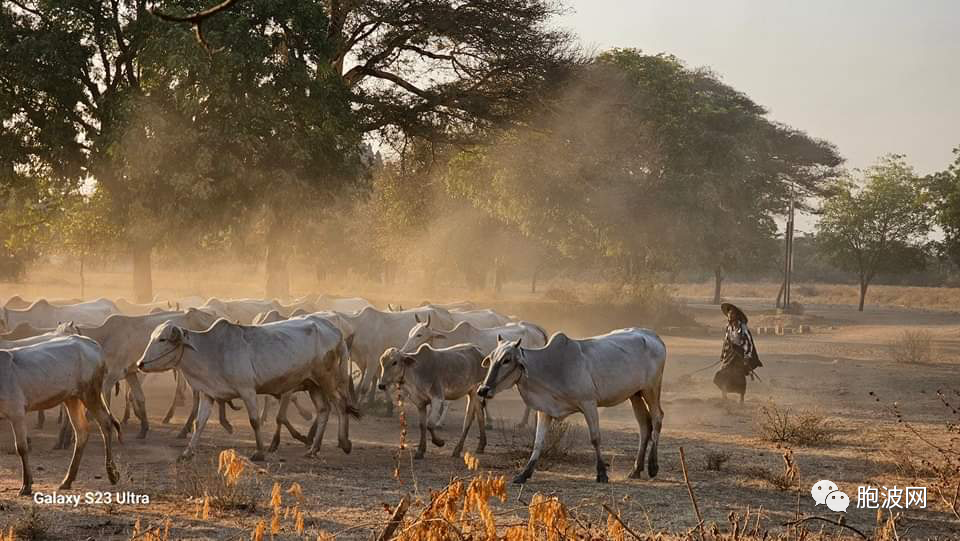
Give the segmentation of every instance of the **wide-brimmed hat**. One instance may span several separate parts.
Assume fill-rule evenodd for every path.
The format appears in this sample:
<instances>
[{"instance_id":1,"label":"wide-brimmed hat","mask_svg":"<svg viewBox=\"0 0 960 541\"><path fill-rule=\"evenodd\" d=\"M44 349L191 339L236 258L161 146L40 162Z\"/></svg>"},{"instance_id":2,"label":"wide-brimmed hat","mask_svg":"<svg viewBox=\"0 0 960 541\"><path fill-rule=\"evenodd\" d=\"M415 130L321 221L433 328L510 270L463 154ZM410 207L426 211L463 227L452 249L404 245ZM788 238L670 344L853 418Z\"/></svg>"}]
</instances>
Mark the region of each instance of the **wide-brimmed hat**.
<instances>
[{"instance_id":1,"label":"wide-brimmed hat","mask_svg":"<svg viewBox=\"0 0 960 541\"><path fill-rule=\"evenodd\" d=\"M736 306L730 303L722 303L721 308L722 312L729 318L732 311L736 318L745 323L748 323L748 318L745 313Z\"/></svg>"}]
</instances>

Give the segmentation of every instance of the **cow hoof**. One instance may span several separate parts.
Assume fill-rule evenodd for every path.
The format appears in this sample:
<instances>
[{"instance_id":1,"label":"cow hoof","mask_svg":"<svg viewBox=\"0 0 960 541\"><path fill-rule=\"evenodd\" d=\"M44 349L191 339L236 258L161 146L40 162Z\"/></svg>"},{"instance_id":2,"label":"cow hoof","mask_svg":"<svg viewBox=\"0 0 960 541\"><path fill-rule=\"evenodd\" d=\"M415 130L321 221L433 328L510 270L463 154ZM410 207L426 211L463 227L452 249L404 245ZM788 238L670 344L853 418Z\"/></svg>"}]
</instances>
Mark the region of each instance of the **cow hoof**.
<instances>
[{"instance_id":1,"label":"cow hoof","mask_svg":"<svg viewBox=\"0 0 960 541\"><path fill-rule=\"evenodd\" d=\"M485 446L478 446L475 450L474 454L481 455L479 454L484 454L485 450Z\"/></svg>"},{"instance_id":2,"label":"cow hoof","mask_svg":"<svg viewBox=\"0 0 960 541\"><path fill-rule=\"evenodd\" d=\"M316 459L318 456L318 451L309 451L303 455L305 458Z\"/></svg>"},{"instance_id":3,"label":"cow hoof","mask_svg":"<svg viewBox=\"0 0 960 541\"><path fill-rule=\"evenodd\" d=\"M176 437L176 439L186 439L188 434L187 432L179 432Z\"/></svg>"},{"instance_id":4,"label":"cow hoof","mask_svg":"<svg viewBox=\"0 0 960 541\"><path fill-rule=\"evenodd\" d=\"M251 455L250 460L256 462L261 462L265 460L263 451L257 451Z\"/></svg>"},{"instance_id":5,"label":"cow hoof","mask_svg":"<svg viewBox=\"0 0 960 541\"><path fill-rule=\"evenodd\" d=\"M635 469L631 471L631 472L628 476L628 478L633 479L641 479L642 477L642 470Z\"/></svg>"},{"instance_id":6,"label":"cow hoof","mask_svg":"<svg viewBox=\"0 0 960 541\"><path fill-rule=\"evenodd\" d=\"M352 450L352 442L348 440L348 441L340 443L340 447L342 451L346 454L350 454Z\"/></svg>"},{"instance_id":7,"label":"cow hoof","mask_svg":"<svg viewBox=\"0 0 960 541\"><path fill-rule=\"evenodd\" d=\"M426 453L421 452L417 452L414 456L413 458L416 460L420 460L424 458L425 454Z\"/></svg>"},{"instance_id":8,"label":"cow hoof","mask_svg":"<svg viewBox=\"0 0 960 541\"><path fill-rule=\"evenodd\" d=\"M521 474L514 477L512 481L513 484L521 484L519 485L525 484L525 483L528 479L527 477Z\"/></svg>"},{"instance_id":9,"label":"cow hoof","mask_svg":"<svg viewBox=\"0 0 960 541\"><path fill-rule=\"evenodd\" d=\"M456 447L451 454L452 457L457 458L461 456L462 452L462 447Z\"/></svg>"},{"instance_id":10,"label":"cow hoof","mask_svg":"<svg viewBox=\"0 0 960 541\"><path fill-rule=\"evenodd\" d=\"M182 463L188 462L192 461L193 457L193 453L187 453L185 452L178 457L177 462Z\"/></svg>"},{"instance_id":11,"label":"cow hoof","mask_svg":"<svg viewBox=\"0 0 960 541\"><path fill-rule=\"evenodd\" d=\"M442 447L445 445L445 441L441 439L435 437L432 441L434 445L438 447Z\"/></svg>"},{"instance_id":12,"label":"cow hoof","mask_svg":"<svg viewBox=\"0 0 960 541\"><path fill-rule=\"evenodd\" d=\"M30 487L24 486L20 488L19 493L18 491L19 496L28 496L32 495L32 488Z\"/></svg>"},{"instance_id":13,"label":"cow hoof","mask_svg":"<svg viewBox=\"0 0 960 541\"><path fill-rule=\"evenodd\" d=\"M70 490L72 486L72 482L68 482L64 481L58 486L58 490Z\"/></svg>"},{"instance_id":14,"label":"cow hoof","mask_svg":"<svg viewBox=\"0 0 960 541\"><path fill-rule=\"evenodd\" d=\"M106 467L109 481L113 485L117 484L119 480L119 474L115 465L111 464Z\"/></svg>"},{"instance_id":15,"label":"cow hoof","mask_svg":"<svg viewBox=\"0 0 960 541\"><path fill-rule=\"evenodd\" d=\"M609 481L607 474L604 472L600 473L598 473L596 478L596 482L601 483L608 483Z\"/></svg>"},{"instance_id":16,"label":"cow hoof","mask_svg":"<svg viewBox=\"0 0 960 541\"><path fill-rule=\"evenodd\" d=\"M232 425L228 424L221 425L228 434L232 434L234 433L234 429Z\"/></svg>"},{"instance_id":17,"label":"cow hoof","mask_svg":"<svg viewBox=\"0 0 960 541\"><path fill-rule=\"evenodd\" d=\"M144 429L141 429L136 437L136 439L145 439L148 431L146 428L142 428Z\"/></svg>"}]
</instances>

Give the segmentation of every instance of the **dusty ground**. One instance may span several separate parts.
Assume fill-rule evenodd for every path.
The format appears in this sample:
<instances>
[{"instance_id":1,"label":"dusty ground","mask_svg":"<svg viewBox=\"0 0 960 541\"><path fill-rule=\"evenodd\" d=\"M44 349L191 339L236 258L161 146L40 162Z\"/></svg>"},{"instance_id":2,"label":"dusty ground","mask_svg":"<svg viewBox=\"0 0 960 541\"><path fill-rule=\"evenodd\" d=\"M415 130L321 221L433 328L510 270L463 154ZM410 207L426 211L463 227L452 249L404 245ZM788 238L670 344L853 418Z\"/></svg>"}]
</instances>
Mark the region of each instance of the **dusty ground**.
<instances>
[{"instance_id":1,"label":"dusty ground","mask_svg":"<svg viewBox=\"0 0 960 541\"><path fill-rule=\"evenodd\" d=\"M921 448L868 393L875 392L885 405L899 400L907 417L926 430L936 429L943 409L933 392L959 387L956 358L960 347L960 316L951 312L873 306L861 315L848 305L807 305L807 314L826 322L824 330L813 335L756 337L762 360L761 381L750 383L745 406L721 402L710 370L689 374L719 358L720 335L695 338L664 336L669 351L664 387L665 422L660 448L661 474L654 480L626 480L637 447L636 425L628 404L602 411L603 449L610 464L611 484L595 484L592 451L582 428L570 456L545 465L523 489L524 501L535 492L557 494L587 520L603 520L598 501L616 505L636 530L685 532L696 524L681 473L678 449L684 447L696 496L707 520L725 524L729 512L762 509L762 525L775 530L796 514L799 499L795 490L780 491L762 477L782 470L782 449L761 439L755 427L758 408L772 401L793 411L810 410L828 418L834 440L821 446L792 448L801 477L800 512L836 516L820 507L815 509L808 489L818 479L831 479L850 495L853 503L846 515L848 523L869 532L875 523L875 511L855 508L857 485L929 485L929 480L904 479L893 464L898 449ZM196 518L197 505L182 487L189 475L174 463L186 442L174 438L178 427L159 423L172 395L172 378L164 374L147 381L147 396L153 427L146 440L135 440L132 423L119 453L125 479L114 489L103 479L102 448L95 435L91 438L73 494L93 490L118 490L150 495L150 505L119 506L39 507L52 539L127 539L138 517L146 527L172 518L174 538L244 539L259 520L270 515L267 506L273 481L300 483L304 489L307 533L339 533L342 539L367 539L387 515L383 505L394 505L406 492L424 500L454 477L470 475L462 460L448 456L449 448L430 447L425 461L413 461L403 453L399 480L392 478L400 429L397 419L370 415L350 425L354 451L348 456L336 449L331 425L320 459L303 459L303 448L286 436L279 453L269 456L259 480L259 509L215 511L209 521ZM490 432L487 452L480 457L481 470L512 477L523 459L516 446L529 436L510 427L523 413L519 396L513 392L495 398L490 409L501 422ZM5 429L0 435L0 525L14 522L33 503L17 496L20 463L11 451L11 434ZM960 525L937 506L929 493L927 510L904 510L900 528L901 538L960 539ZM33 431L35 492L53 492L70 458L65 451L51 451L56 428L55 417L42 432ZM252 433L241 412L230 412L238 431L232 437L211 421L194 467L214 471L217 452L228 447L249 455L253 447ZM895 364L887 359L887 342L906 328L922 328L933 334L938 362L924 365ZM517 523L526 517L513 485L507 503L499 505L501 524ZM722 322L718 309L689 300L688 307L700 322L719 328ZM720 472L706 470L704 456L719 451L731 456ZM443 432L449 441L455 438L463 404L456 405ZM771 307L755 299L743 299L742 306L749 312ZM471 450L476 441L475 428L466 445ZM581 417L570 420L581 427ZM294 423L306 424L294 414Z\"/></svg>"}]
</instances>

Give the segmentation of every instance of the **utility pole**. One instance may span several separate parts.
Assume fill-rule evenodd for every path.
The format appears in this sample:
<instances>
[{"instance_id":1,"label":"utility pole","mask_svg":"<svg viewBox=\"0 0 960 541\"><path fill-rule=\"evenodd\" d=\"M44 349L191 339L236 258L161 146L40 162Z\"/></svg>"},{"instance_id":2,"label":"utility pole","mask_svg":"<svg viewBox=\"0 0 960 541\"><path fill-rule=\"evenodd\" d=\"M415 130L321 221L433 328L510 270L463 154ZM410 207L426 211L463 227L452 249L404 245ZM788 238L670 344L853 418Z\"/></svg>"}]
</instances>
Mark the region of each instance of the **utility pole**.
<instances>
[{"instance_id":1,"label":"utility pole","mask_svg":"<svg viewBox=\"0 0 960 541\"><path fill-rule=\"evenodd\" d=\"M794 227L795 201L791 190L791 196L786 225L785 238L784 279L783 290L783 308L785 312L789 312L791 308L791 290L793 259L793 245Z\"/></svg>"}]
</instances>

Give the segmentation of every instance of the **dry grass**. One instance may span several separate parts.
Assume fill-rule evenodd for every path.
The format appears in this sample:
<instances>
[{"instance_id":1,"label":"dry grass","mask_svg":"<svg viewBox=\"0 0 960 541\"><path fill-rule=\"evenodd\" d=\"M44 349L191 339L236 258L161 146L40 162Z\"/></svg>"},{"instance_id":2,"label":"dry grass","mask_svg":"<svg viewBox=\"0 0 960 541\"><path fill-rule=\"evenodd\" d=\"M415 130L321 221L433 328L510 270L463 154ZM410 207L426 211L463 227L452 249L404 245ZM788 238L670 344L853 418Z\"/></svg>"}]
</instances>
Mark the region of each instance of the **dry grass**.
<instances>
[{"instance_id":1,"label":"dry grass","mask_svg":"<svg viewBox=\"0 0 960 541\"><path fill-rule=\"evenodd\" d=\"M538 463L538 469L549 469L551 464L576 462L577 458L574 454L574 450L582 448L584 443L589 440L584 429L567 421L553 421L546 436L541 456ZM508 427L504 426L501 431L507 440L510 456L522 462L526 461L532 452L535 433L534 427Z\"/></svg>"},{"instance_id":2,"label":"dry grass","mask_svg":"<svg viewBox=\"0 0 960 541\"><path fill-rule=\"evenodd\" d=\"M824 417L811 412L800 410L794 412L770 402L769 404L760 407L755 418L755 426L757 431L762 439L781 445L787 444L802 446L822 445L832 441L833 431Z\"/></svg>"},{"instance_id":3,"label":"dry grass","mask_svg":"<svg viewBox=\"0 0 960 541\"><path fill-rule=\"evenodd\" d=\"M197 515L208 515L212 511L240 511L252 513L256 511L264 490L263 472L251 464L247 459L240 457L232 449L221 452L215 472L211 466L215 463L178 463L174 466L175 470L176 490L199 508Z\"/></svg>"},{"instance_id":4,"label":"dry grass","mask_svg":"<svg viewBox=\"0 0 960 541\"><path fill-rule=\"evenodd\" d=\"M960 288L875 285L870 287L866 300L867 305L879 305L926 309L955 310L960 303ZM792 299L806 305L815 304L835 304L856 305L858 301L858 286L839 284L795 284L792 290ZM772 301L776 298L780 283L742 283L730 282L723 285L723 296L729 298L760 298ZM712 299L714 283L710 282L678 284L671 286L677 296L700 299Z\"/></svg>"},{"instance_id":5,"label":"dry grass","mask_svg":"<svg viewBox=\"0 0 960 541\"><path fill-rule=\"evenodd\" d=\"M927 364L934 361L933 344L932 334L924 330L908 330L903 331L895 338L888 343L889 356L892 361L899 363L908 363Z\"/></svg>"}]
</instances>

